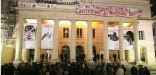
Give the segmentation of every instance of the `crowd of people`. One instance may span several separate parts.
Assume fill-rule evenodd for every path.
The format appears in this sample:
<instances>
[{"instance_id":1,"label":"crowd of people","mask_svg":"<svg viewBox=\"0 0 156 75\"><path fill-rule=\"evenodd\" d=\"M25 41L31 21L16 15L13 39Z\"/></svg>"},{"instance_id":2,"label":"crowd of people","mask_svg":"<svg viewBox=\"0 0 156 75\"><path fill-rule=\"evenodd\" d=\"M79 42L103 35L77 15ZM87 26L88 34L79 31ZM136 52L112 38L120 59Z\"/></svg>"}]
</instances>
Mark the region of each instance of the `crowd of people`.
<instances>
[{"instance_id":1,"label":"crowd of people","mask_svg":"<svg viewBox=\"0 0 156 75\"><path fill-rule=\"evenodd\" d=\"M95 64L94 62L94 64L83 62L84 63L80 62L82 63L77 62L73 62L67 61L69 62L57 62L54 64L39 62L35 62L27 63L23 62L17 65L19 66L15 67L12 63L2 65L1 68L1 75L126 75L126 67L125 69L124 65L121 65L117 63L113 63L113 64L101 62ZM144 68L139 66L137 70L136 66L133 66L130 71L132 75L150 75L150 73L146 66L145 68L144 66Z\"/></svg>"}]
</instances>

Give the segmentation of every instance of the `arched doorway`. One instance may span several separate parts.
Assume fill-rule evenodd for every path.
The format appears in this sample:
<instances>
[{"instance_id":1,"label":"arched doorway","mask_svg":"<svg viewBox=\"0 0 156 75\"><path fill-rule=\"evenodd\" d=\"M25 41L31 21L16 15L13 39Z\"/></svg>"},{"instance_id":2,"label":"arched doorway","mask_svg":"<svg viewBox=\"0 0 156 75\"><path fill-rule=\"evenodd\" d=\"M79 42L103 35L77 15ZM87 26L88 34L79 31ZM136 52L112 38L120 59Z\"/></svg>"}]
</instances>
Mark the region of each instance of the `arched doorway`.
<instances>
[{"instance_id":1,"label":"arched doorway","mask_svg":"<svg viewBox=\"0 0 156 75\"><path fill-rule=\"evenodd\" d=\"M61 52L60 57L62 62L66 62L70 60L70 51L69 46L65 45L63 46L62 47L62 54Z\"/></svg>"},{"instance_id":2,"label":"arched doorway","mask_svg":"<svg viewBox=\"0 0 156 75\"><path fill-rule=\"evenodd\" d=\"M79 62L83 62L84 57L81 56L84 54L84 50L82 46L78 45L80 46L76 46L76 61Z\"/></svg>"},{"instance_id":3,"label":"arched doorway","mask_svg":"<svg viewBox=\"0 0 156 75\"><path fill-rule=\"evenodd\" d=\"M93 61L96 62L96 47L95 46L91 46L93 47L93 52L92 50L93 56Z\"/></svg>"},{"instance_id":4,"label":"arched doorway","mask_svg":"<svg viewBox=\"0 0 156 75\"><path fill-rule=\"evenodd\" d=\"M146 49L145 47L141 47L140 51L140 55L141 61L145 62L145 55L146 51L145 53Z\"/></svg>"}]
</instances>

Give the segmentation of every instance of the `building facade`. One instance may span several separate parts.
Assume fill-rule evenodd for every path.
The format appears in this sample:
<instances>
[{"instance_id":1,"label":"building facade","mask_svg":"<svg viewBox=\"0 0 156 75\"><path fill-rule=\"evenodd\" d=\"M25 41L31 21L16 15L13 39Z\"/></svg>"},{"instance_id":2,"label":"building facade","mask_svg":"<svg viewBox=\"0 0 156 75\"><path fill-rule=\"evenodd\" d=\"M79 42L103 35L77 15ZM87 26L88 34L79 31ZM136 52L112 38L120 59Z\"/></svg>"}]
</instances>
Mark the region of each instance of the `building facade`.
<instances>
[{"instance_id":1,"label":"building facade","mask_svg":"<svg viewBox=\"0 0 156 75\"><path fill-rule=\"evenodd\" d=\"M119 62L123 64L126 64L130 62L135 62L138 64L144 62L149 65L153 65L156 63L155 58L154 45L152 27L152 23L155 22L151 20L150 5L149 1L143 0L134 1L124 0L116 0L118 1L113 0L109 1L107 0L101 1L97 0L87 1L75 1L67 2L69 1L58 2L53 4L53 2L44 1L41 3L36 3L36 1L26 0L21 0L18 7L16 8L19 12L19 19L18 17L19 22L17 25L15 36L16 38L16 50L14 63L18 63L22 61L29 61L29 59L34 58L33 61L38 62L42 60L42 54L46 55L45 53L49 51L49 62L56 62L61 60L61 53L66 55L67 59L71 61L76 61L78 56L84 53L85 55L85 60L88 62L93 62L93 57L97 54L102 54L103 52L104 58L103 62ZM53 25L53 30L52 47L48 48L43 48L42 43L43 35L42 37L43 30L43 26L48 24ZM24 45L28 44L23 40L25 33L26 27L27 24L35 24L36 28L34 36L34 44L31 44L32 48L25 47ZM134 33L130 36L123 31L128 27L130 31ZM126 46L126 37L131 46ZM115 61L113 57L114 53L118 59ZM27 21L29 20L33 20L33 23ZM43 45L45 45L48 41L46 40ZM113 42L109 40L114 40ZM111 32L111 28L113 32Z\"/></svg>"}]
</instances>

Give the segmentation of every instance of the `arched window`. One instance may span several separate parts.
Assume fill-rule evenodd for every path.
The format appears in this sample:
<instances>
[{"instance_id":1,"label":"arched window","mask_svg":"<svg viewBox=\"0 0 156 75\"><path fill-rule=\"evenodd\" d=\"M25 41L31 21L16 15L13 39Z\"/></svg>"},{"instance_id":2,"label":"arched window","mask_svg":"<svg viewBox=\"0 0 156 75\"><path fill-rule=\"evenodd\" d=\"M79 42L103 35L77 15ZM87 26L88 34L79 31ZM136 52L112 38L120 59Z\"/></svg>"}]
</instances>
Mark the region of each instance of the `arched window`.
<instances>
[{"instance_id":1,"label":"arched window","mask_svg":"<svg viewBox=\"0 0 156 75\"><path fill-rule=\"evenodd\" d=\"M144 61L145 63L145 52L146 48L144 47L143 46L140 50L140 55L141 61Z\"/></svg>"},{"instance_id":2,"label":"arched window","mask_svg":"<svg viewBox=\"0 0 156 75\"><path fill-rule=\"evenodd\" d=\"M62 50L69 50L69 46L65 45L62 47Z\"/></svg>"},{"instance_id":3,"label":"arched window","mask_svg":"<svg viewBox=\"0 0 156 75\"><path fill-rule=\"evenodd\" d=\"M66 62L70 60L70 51L69 46L65 45L63 46L62 47L62 53L60 54L60 58L62 62Z\"/></svg>"},{"instance_id":4,"label":"arched window","mask_svg":"<svg viewBox=\"0 0 156 75\"><path fill-rule=\"evenodd\" d=\"M79 62L83 62L82 56L84 53L84 48L82 46L78 45L77 47L76 45L76 61Z\"/></svg>"}]
</instances>

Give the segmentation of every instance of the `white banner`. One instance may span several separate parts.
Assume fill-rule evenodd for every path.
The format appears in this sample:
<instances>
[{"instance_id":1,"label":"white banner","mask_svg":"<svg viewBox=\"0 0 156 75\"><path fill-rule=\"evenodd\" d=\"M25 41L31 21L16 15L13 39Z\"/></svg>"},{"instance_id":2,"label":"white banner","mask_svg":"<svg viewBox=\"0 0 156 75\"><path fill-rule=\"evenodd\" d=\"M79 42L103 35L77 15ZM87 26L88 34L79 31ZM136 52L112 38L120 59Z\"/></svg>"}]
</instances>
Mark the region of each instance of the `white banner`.
<instances>
[{"instance_id":1,"label":"white banner","mask_svg":"<svg viewBox=\"0 0 156 75\"><path fill-rule=\"evenodd\" d=\"M109 50L119 50L119 37L118 28L116 27L108 27L108 32L109 46ZM127 50L133 50L134 46L134 39L133 34L133 30L130 26L129 28L123 28L124 40L124 49Z\"/></svg>"},{"instance_id":2,"label":"white banner","mask_svg":"<svg viewBox=\"0 0 156 75\"><path fill-rule=\"evenodd\" d=\"M108 34L109 46L109 50L119 50L119 42L118 29L117 27L108 27Z\"/></svg>"},{"instance_id":3,"label":"white banner","mask_svg":"<svg viewBox=\"0 0 156 75\"><path fill-rule=\"evenodd\" d=\"M31 3L23 2L19 2L18 5L19 7L23 7L34 8L56 8L56 4L51 4L39 3Z\"/></svg>"},{"instance_id":4,"label":"white banner","mask_svg":"<svg viewBox=\"0 0 156 75\"><path fill-rule=\"evenodd\" d=\"M110 6L101 6L91 5L77 4L76 7L76 12L79 14L89 14L102 16L106 17L104 16L121 16L130 17L137 16L141 15L141 11L139 9L133 8L124 7Z\"/></svg>"},{"instance_id":5,"label":"white banner","mask_svg":"<svg viewBox=\"0 0 156 75\"><path fill-rule=\"evenodd\" d=\"M133 34L133 30L130 26L129 28L125 28L123 29L124 37L124 49L127 50L133 50L134 46L134 39Z\"/></svg>"},{"instance_id":6,"label":"white banner","mask_svg":"<svg viewBox=\"0 0 156 75\"><path fill-rule=\"evenodd\" d=\"M35 49L34 48L35 44L34 46L35 42L35 33L37 24L24 24L24 28L23 41L23 48L31 49Z\"/></svg>"},{"instance_id":7,"label":"white banner","mask_svg":"<svg viewBox=\"0 0 156 75\"><path fill-rule=\"evenodd\" d=\"M42 27L42 40L41 38L42 42L41 47L43 49L52 49L53 47L53 25L49 24L43 24Z\"/></svg>"}]
</instances>

